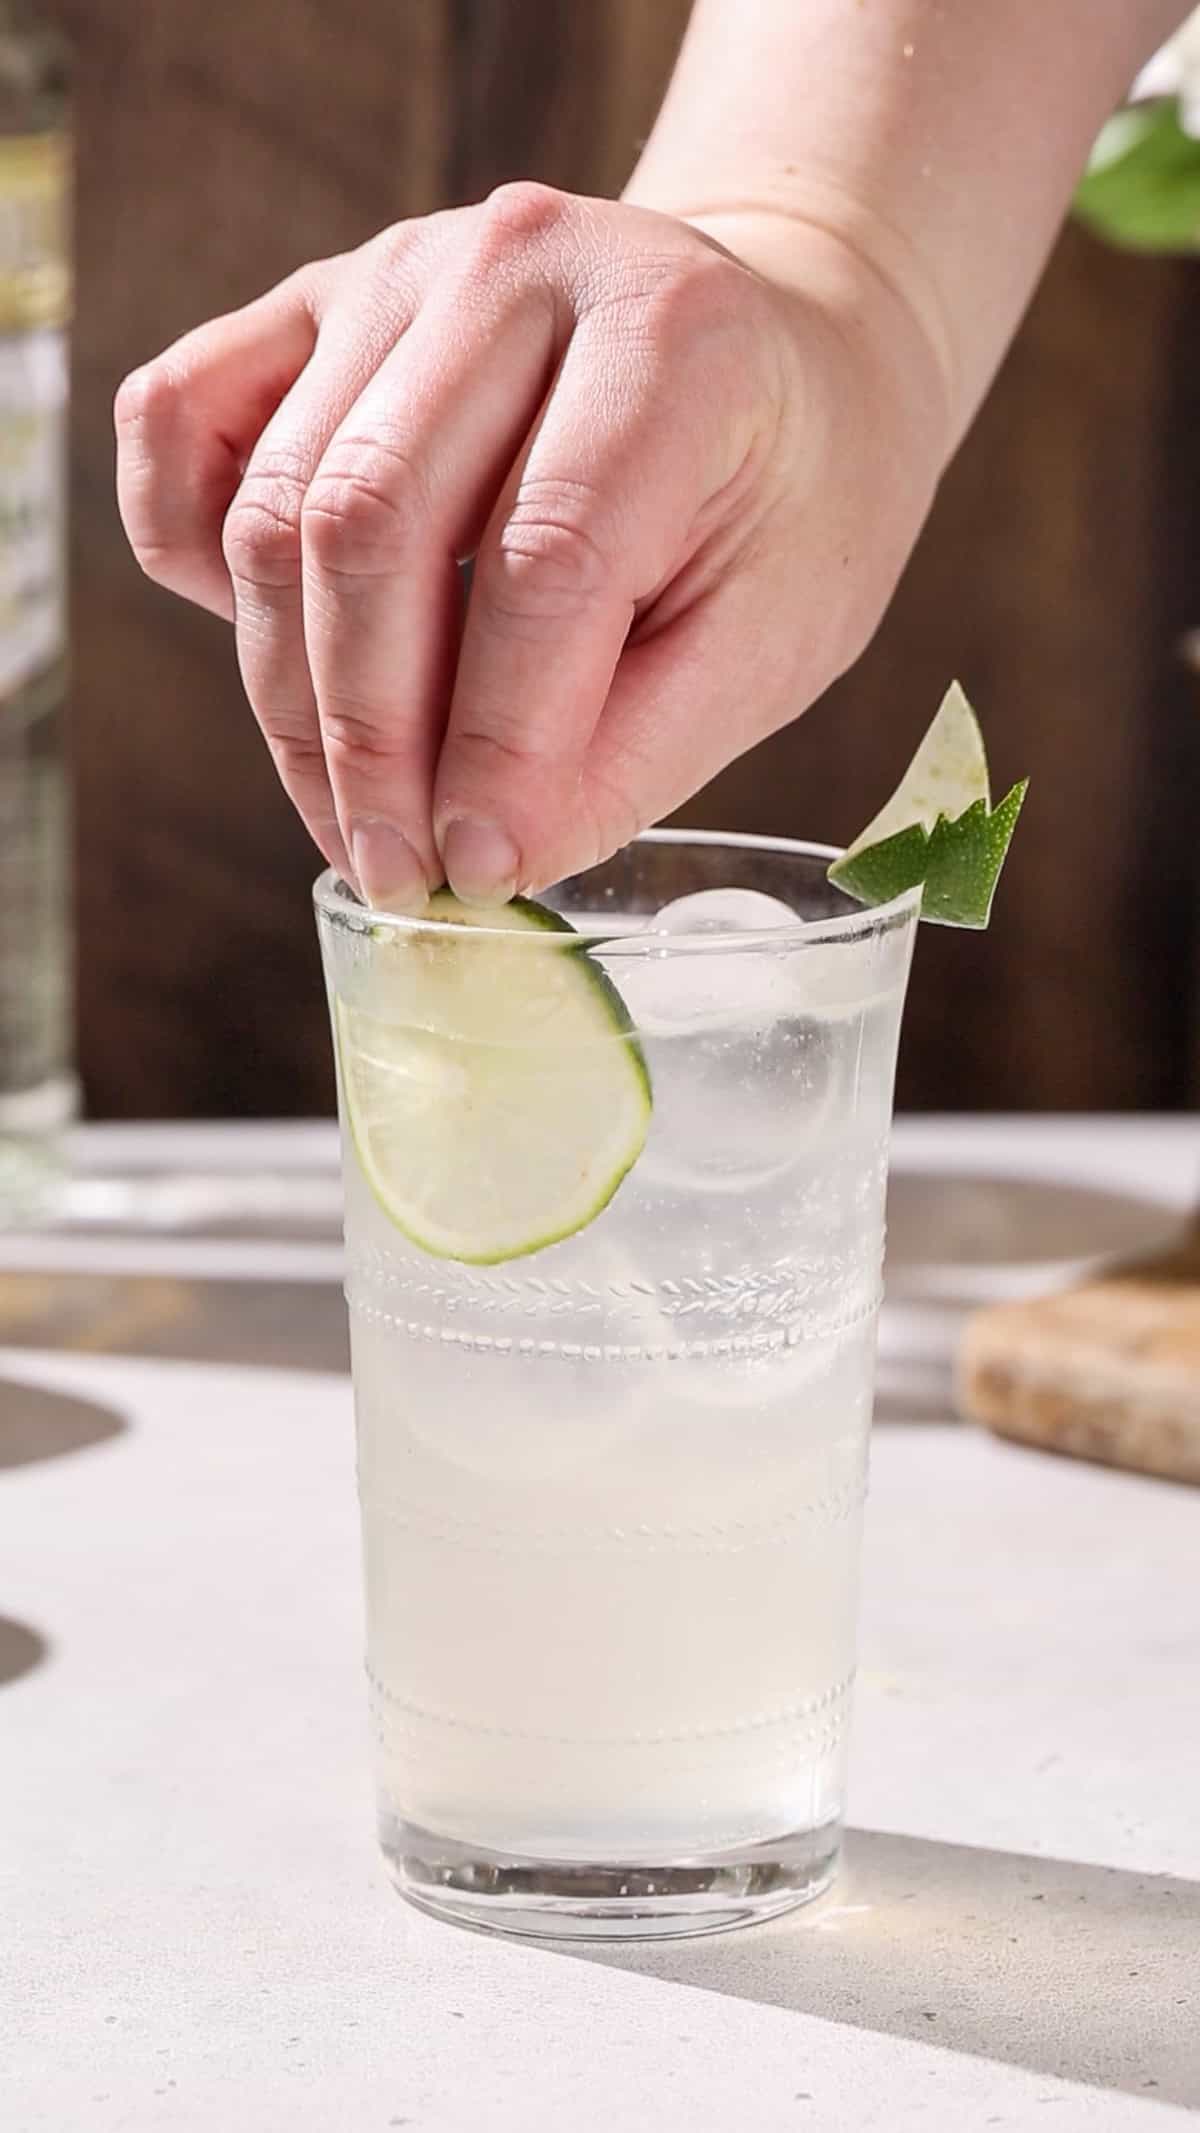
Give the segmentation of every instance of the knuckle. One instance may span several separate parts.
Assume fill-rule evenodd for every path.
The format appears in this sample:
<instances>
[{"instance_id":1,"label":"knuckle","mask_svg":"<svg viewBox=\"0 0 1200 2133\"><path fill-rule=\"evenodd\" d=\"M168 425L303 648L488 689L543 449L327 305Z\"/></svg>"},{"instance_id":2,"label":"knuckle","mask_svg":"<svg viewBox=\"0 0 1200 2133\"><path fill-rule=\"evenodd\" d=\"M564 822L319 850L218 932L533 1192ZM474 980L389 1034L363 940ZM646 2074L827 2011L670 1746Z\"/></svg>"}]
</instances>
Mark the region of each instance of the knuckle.
<instances>
[{"instance_id":1,"label":"knuckle","mask_svg":"<svg viewBox=\"0 0 1200 2133\"><path fill-rule=\"evenodd\" d=\"M298 576L300 556L299 528L294 515L266 496L238 496L226 517L222 539L222 551L231 575L237 581L268 590L285 588Z\"/></svg>"},{"instance_id":2,"label":"knuckle","mask_svg":"<svg viewBox=\"0 0 1200 2133\"><path fill-rule=\"evenodd\" d=\"M366 575L394 568L400 556L409 552L425 512L422 478L413 460L401 450L375 439L367 441L348 441L332 449L318 469L305 496L301 517L302 547L317 568L333 575Z\"/></svg>"},{"instance_id":3,"label":"knuckle","mask_svg":"<svg viewBox=\"0 0 1200 2133\"><path fill-rule=\"evenodd\" d=\"M442 219L437 215L401 219L376 232L351 254L345 255L346 261L354 265L381 268L389 273L404 272L410 260L420 252L430 233L430 227Z\"/></svg>"},{"instance_id":4,"label":"knuckle","mask_svg":"<svg viewBox=\"0 0 1200 2133\"><path fill-rule=\"evenodd\" d=\"M485 599L491 619L514 624L568 621L594 604L610 588L612 573L603 544L589 523L597 517L596 493L586 484L557 480L530 481L517 496L501 528L489 568L483 573Z\"/></svg>"},{"instance_id":5,"label":"knuckle","mask_svg":"<svg viewBox=\"0 0 1200 2133\"><path fill-rule=\"evenodd\" d=\"M548 755L546 737L534 733L523 723L520 709L493 704L488 708L486 720L480 712L457 723L451 739L460 765L468 758L489 774L523 773L534 767L546 769Z\"/></svg>"},{"instance_id":6,"label":"knuckle","mask_svg":"<svg viewBox=\"0 0 1200 2133\"><path fill-rule=\"evenodd\" d=\"M740 335L744 332L749 300L746 275L718 254L699 251L675 262L670 271L656 278L643 299L643 321L652 339L674 351L682 346L692 350L701 341L733 329Z\"/></svg>"},{"instance_id":7,"label":"knuckle","mask_svg":"<svg viewBox=\"0 0 1200 2133\"><path fill-rule=\"evenodd\" d=\"M525 243L543 238L560 227L569 212L570 202L567 195L550 186L531 180L519 180L505 183L493 189L483 204L482 217L485 227L491 230L499 241Z\"/></svg>"},{"instance_id":8,"label":"knuckle","mask_svg":"<svg viewBox=\"0 0 1200 2133\"><path fill-rule=\"evenodd\" d=\"M226 516L222 536L222 553L233 578L268 589L289 586L298 577L301 552L300 517L304 492L303 481L292 463L285 459L256 466L248 470Z\"/></svg>"},{"instance_id":9,"label":"knuckle","mask_svg":"<svg viewBox=\"0 0 1200 2133\"><path fill-rule=\"evenodd\" d=\"M323 785L325 781L325 758L319 735L309 728L301 728L290 724L285 716L274 717L265 712L262 716L263 730L278 772L288 788L302 786L316 779Z\"/></svg>"},{"instance_id":10,"label":"knuckle","mask_svg":"<svg viewBox=\"0 0 1200 2133\"><path fill-rule=\"evenodd\" d=\"M438 221L437 216L394 224L366 242L350 259L339 279L342 298L359 315L372 316L382 332L392 331L418 308L423 276L434 239L423 223Z\"/></svg>"},{"instance_id":11,"label":"knuckle","mask_svg":"<svg viewBox=\"0 0 1200 2133\"><path fill-rule=\"evenodd\" d=\"M304 810L314 824L328 815L332 805L322 744L315 715L297 711L293 698L275 700L257 691L253 698L254 713L283 786Z\"/></svg>"},{"instance_id":12,"label":"knuckle","mask_svg":"<svg viewBox=\"0 0 1200 2133\"><path fill-rule=\"evenodd\" d=\"M369 782L378 776L381 766L391 766L395 752L386 731L382 714L378 707L348 695L325 693L322 703L321 724L323 757L335 779L361 783Z\"/></svg>"},{"instance_id":13,"label":"knuckle","mask_svg":"<svg viewBox=\"0 0 1200 2133\"><path fill-rule=\"evenodd\" d=\"M163 426L166 419L173 415L180 403L179 384L164 361L157 359L129 373L118 386L114 401L114 421L118 432L124 434Z\"/></svg>"}]
</instances>

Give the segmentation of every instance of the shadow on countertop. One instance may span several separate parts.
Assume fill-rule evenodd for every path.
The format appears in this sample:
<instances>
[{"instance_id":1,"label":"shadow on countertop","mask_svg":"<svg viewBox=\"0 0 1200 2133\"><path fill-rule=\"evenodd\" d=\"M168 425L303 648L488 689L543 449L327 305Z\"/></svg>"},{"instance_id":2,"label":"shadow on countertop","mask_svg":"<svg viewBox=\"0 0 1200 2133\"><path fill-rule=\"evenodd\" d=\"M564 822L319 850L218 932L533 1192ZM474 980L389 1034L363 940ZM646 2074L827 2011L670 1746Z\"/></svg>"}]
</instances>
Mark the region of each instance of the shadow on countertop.
<instances>
[{"instance_id":1,"label":"shadow on countertop","mask_svg":"<svg viewBox=\"0 0 1200 2133\"><path fill-rule=\"evenodd\" d=\"M937 1296L949 1302L986 1300L993 1281L1019 1276L1032 1291L1059 1285L1082 1267L1137 1258L1173 1242L1188 1225L1187 1211L1158 1198L1070 1181L1008 1175L906 1171L900 1161L890 1177L887 1214L887 1287L893 1298Z\"/></svg>"},{"instance_id":2,"label":"shadow on countertop","mask_svg":"<svg viewBox=\"0 0 1200 2133\"><path fill-rule=\"evenodd\" d=\"M1173 1878L862 1830L847 1831L844 1870L833 1892L807 1912L709 1940L572 1949L572 1954L650 1976L1002 2062L1056 2078L1185 2106L1200 2107L1200 1885Z\"/></svg>"},{"instance_id":3,"label":"shadow on countertop","mask_svg":"<svg viewBox=\"0 0 1200 2133\"><path fill-rule=\"evenodd\" d=\"M345 1303L339 1283L319 1281L200 1279L153 1274L107 1274L55 1271L5 1273L0 1319L0 1338L11 1347L315 1371L348 1372L349 1354ZM9 1391L5 1385L0 1393L0 1417Z\"/></svg>"},{"instance_id":4,"label":"shadow on countertop","mask_svg":"<svg viewBox=\"0 0 1200 2133\"><path fill-rule=\"evenodd\" d=\"M0 1687L19 1679L30 1672L44 1661L49 1651L48 1642L42 1635L25 1624L8 1616L0 1616Z\"/></svg>"},{"instance_id":5,"label":"shadow on countertop","mask_svg":"<svg viewBox=\"0 0 1200 2133\"><path fill-rule=\"evenodd\" d=\"M105 1404L60 1390L0 1376L0 1471L82 1451L111 1440L127 1428L126 1420L117 1410Z\"/></svg>"}]
</instances>

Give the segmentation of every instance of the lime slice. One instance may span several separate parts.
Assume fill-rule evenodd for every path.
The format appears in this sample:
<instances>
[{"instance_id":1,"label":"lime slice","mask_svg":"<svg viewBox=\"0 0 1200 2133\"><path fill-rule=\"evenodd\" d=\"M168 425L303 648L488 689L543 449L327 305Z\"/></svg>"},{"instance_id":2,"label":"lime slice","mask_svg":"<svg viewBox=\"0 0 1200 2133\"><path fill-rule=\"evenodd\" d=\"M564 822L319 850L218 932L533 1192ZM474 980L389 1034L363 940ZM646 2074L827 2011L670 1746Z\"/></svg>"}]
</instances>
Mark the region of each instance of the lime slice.
<instances>
[{"instance_id":1,"label":"lime slice","mask_svg":"<svg viewBox=\"0 0 1200 2133\"><path fill-rule=\"evenodd\" d=\"M922 888L921 918L937 923L968 928L986 928L997 883L1029 781L1016 784L993 810L984 745L977 718L957 681L948 690L897 791L868 826L829 869L829 880L866 905L881 904L918 885Z\"/></svg>"},{"instance_id":2,"label":"lime slice","mask_svg":"<svg viewBox=\"0 0 1200 2133\"><path fill-rule=\"evenodd\" d=\"M410 1240L435 1257L491 1265L532 1253L581 1229L607 1205L644 1146L652 1107L648 1070L622 999L565 919L524 898L486 911L466 908L444 890L428 906L439 930L377 929L363 983L336 1004L339 1063L348 1126L365 1176L386 1215Z\"/></svg>"}]
</instances>

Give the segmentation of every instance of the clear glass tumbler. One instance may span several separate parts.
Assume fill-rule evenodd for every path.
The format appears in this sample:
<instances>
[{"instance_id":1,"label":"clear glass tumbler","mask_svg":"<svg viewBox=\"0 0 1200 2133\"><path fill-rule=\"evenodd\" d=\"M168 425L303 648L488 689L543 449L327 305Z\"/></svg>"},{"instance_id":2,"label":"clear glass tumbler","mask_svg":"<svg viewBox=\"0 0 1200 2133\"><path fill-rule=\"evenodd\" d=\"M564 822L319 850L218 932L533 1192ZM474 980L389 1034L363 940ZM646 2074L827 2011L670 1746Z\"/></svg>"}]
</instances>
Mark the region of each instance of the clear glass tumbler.
<instances>
[{"instance_id":1,"label":"clear glass tumbler","mask_svg":"<svg viewBox=\"0 0 1200 2133\"><path fill-rule=\"evenodd\" d=\"M555 1050L549 958L580 954L580 937L627 1007L654 1091L646 1145L595 1218L560 1242L490 1265L434 1256L406 1236L348 1115L346 1057L338 1057L345 1168L347 1261L366 1577L368 1657L384 1850L402 1892L439 1915L522 1935L612 1938L698 1933L766 1917L821 1892L836 1868L855 1643L858 1573L895 1058L919 898L864 911L827 883L828 849L776 840L655 832L545 899L578 930L507 935L504 1027L491 1031L481 1005L495 985L496 935L370 912L328 873L315 892L338 1053L353 1027L366 1050L390 1176L429 1182L431 1139L417 1123L454 1082L463 1043L502 1042L509 1088L537 1073L540 1109L519 1103L523 1179L561 1160L562 1120L605 1085L586 1046ZM461 1019L417 1013L403 976L447 952L459 958ZM399 1059L406 1082L390 1144L387 1092ZM635 1041L598 1023L596 1045Z\"/></svg>"}]
</instances>

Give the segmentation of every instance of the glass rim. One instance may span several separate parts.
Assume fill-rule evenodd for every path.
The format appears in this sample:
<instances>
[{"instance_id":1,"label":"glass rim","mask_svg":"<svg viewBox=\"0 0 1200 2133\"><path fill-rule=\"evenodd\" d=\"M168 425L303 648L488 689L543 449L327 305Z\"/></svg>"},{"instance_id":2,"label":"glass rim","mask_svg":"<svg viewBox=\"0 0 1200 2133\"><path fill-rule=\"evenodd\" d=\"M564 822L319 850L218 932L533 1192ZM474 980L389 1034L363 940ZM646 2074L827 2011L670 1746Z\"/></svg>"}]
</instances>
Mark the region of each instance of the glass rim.
<instances>
[{"instance_id":1,"label":"glass rim","mask_svg":"<svg viewBox=\"0 0 1200 2133\"><path fill-rule=\"evenodd\" d=\"M922 892L918 885L882 904L858 906L844 913L767 927L685 931L655 929L652 921L626 933L618 927L572 925L573 931L561 935L537 929L523 930L474 923L468 936L483 941L502 940L511 945L530 940L544 947L556 944L603 947L608 955L672 955L677 952L714 954L766 949L777 951L809 945L860 942L918 915ZM324 869L313 885L313 900L319 915L359 933L383 924L401 934L434 939L452 935L461 942L464 930L453 922L362 904L333 868ZM794 859L823 861L827 865L842 856L842 847L769 835L671 827L645 830L632 843L682 848L693 845L778 854ZM580 880L604 868L614 855L567 879Z\"/></svg>"}]
</instances>

